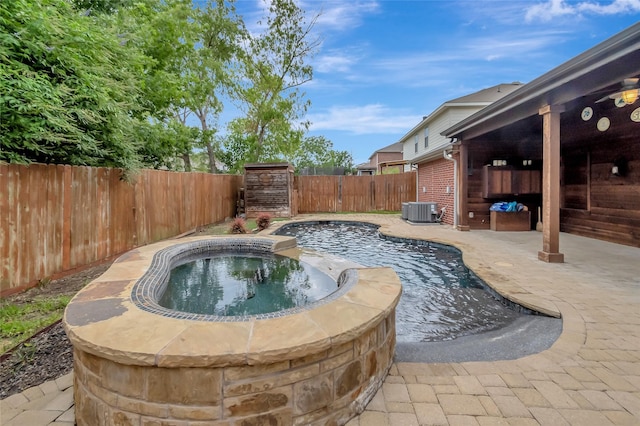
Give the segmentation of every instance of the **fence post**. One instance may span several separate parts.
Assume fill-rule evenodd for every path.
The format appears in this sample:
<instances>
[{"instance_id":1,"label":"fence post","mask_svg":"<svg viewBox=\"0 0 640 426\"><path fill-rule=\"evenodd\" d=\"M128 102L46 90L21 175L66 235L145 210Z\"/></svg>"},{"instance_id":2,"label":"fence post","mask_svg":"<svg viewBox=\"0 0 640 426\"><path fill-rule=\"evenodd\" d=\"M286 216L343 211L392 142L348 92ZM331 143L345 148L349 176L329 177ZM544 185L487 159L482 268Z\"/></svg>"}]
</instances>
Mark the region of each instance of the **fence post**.
<instances>
[{"instance_id":1,"label":"fence post","mask_svg":"<svg viewBox=\"0 0 640 426\"><path fill-rule=\"evenodd\" d=\"M63 210L62 249L62 270L66 270L70 269L71 238L71 234L72 188L72 166L68 165L63 166L63 183Z\"/></svg>"},{"instance_id":2,"label":"fence post","mask_svg":"<svg viewBox=\"0 0 640 426\"><path fill-rule=\"evenodd\" d=\"M371 201L372 205L370 206L369 211L375 211L376 209L376 190L375 179L375 175L371 175L371 180L370 184L371 192Z\"/></svg>"},{"instance_id":3,"label":"fence post","mask_svg":"<svg viewBox=\"0 0 640 426\"><path fill-rule=\"evenodd\" d=\"M337 206L337 212L342 212L342 184L343 184L342 180L342 176L338 176L338 202L336 208Z\"/></svg>"}]
</instances>

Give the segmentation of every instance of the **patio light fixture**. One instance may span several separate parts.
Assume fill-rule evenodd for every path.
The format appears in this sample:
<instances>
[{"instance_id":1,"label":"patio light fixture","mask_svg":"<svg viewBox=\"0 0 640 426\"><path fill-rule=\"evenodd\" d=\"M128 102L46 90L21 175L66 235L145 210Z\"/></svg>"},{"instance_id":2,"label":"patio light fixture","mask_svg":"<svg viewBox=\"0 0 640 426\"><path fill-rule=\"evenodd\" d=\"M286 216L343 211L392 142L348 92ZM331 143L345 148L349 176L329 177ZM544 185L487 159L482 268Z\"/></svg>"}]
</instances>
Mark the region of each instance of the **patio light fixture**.
<instances>
[{"instance_id":1,"label":"patio light fixture","mask_svg":"<svg viewBox=\"0 0 640 426\"><path fill-rule=\"evenodd\" d=\"M628 105L633 104L638 99L639 95L639 89L632 89L621 92L621 96L622 100Z\"/></svg>"},{"instance_id":2,"label":"patio light fixture","mask_svg":"<svg viewBox=\"0 0 640 426\"><path fill-rule=\"evenodd\" d=\"M607 95L596 101L596 103L604 101L608 99L613 99L615 103L621 106L623 105L618 103L621 99L626 105L634 104L632 103L636 102L640 95L640 78L627 78L622 81L620 89L619 89L614 93Z\"/></svg>"}]
</instances>

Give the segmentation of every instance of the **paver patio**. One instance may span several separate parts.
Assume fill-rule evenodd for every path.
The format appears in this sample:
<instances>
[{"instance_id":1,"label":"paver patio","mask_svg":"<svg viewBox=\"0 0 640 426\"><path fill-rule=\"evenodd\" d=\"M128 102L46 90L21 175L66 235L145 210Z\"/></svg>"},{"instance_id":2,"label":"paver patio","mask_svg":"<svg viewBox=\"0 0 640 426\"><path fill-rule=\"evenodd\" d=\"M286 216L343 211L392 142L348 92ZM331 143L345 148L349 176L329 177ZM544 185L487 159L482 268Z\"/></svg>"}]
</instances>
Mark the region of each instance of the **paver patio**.
<instances>
[{"instance_id":1,"label":"paver patio","mask_svg":"<svg viewBox=\"0 0 640 426\"><path fill-rule=\"evenodd\" d=\"M640 248L628 247L562 233L560 251L565 254L565 264L547 264L536 259L542 243L542 234L535 232L454 231L450 227L437 225L416 226L405 223L395 215L313 215L295 219L360 220L379 223L383 232L410 238L422 238L455 245L462 250L465 263L500 293L526 306L563 315L563 333L551 348L540 353L513 360L484 362L442 363L395 363L382 388L360 416L350 421L347 426L401 425L634 425L640 425ZM69 375L0 401L1 425L73 425L71 376Z\"/></svg>"}]
</instances>

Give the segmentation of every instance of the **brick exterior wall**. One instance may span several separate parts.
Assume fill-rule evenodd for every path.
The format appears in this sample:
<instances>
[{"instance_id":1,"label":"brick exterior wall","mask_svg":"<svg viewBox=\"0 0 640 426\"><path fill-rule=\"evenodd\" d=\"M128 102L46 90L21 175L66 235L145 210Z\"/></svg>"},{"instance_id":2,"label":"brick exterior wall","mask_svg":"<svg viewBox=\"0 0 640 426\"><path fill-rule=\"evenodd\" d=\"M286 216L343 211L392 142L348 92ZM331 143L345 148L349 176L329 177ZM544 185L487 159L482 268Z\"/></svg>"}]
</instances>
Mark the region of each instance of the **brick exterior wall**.
<instances>
[{"instance_id":1,"label":"brick exterior wall","mask_svg":"<svg viewBox=\"0 0 640 426\"><path fill-rule=\"evenodd\" d=\"M382 152L377 154L373 157L371 162L374 167L378 168L378 164L389 161L395 161L402 160L403 156L402 152Z\"/></svg>"},{"instance_id":2,"label":"brick exterior wall","mask_svg":"<svg viewBox=\"0 0 640 426\"><path fill-rule=\"evenodd\" d=\"M426 163L422 163L418 165L418 201L423 202L438 202L438 215L443 207L447 209L442 221L449 225L453 225L454 213L454 162L442 158ZM449 193L447 193L447 187L449 187Z\"/></svg>"}]
</instances>

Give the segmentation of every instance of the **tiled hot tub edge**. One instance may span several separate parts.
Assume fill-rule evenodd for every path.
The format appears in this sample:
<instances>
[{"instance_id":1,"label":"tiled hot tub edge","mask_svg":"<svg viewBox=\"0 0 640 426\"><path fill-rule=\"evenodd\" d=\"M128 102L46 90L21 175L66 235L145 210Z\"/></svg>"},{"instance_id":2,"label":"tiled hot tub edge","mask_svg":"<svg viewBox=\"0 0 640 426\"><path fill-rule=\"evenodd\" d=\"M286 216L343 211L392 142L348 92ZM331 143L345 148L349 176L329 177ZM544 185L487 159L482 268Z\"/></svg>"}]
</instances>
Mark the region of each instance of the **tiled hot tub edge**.
<instances>
[{"instance_id":1,"label":"tiled hot tub edge","mask_svg":"<svg viewBox=\"0 0 640 426\"><path fill-rule=\"evenodd\" d=\"M121 296L131 289L135 282L131 269L142 268L153 256L153 247L146 247L112 266L122 268L122 279L118 279L117 271L108 272L106 280L99 279L87 288L87 295L80 294L72 303L86 303L92 294L104 304L122 311L110 323L108 318L80 325L65 324L74 346L76 419L78 425L125 424L144 425L159 424L186 425L197 421L211 425L250 424L311 424L344 423L364 408L380 386L391 365L395 346L395 310L401 291L399 279L389 268L357 269L357 283L337 299L306 311L276 318L237 322L205 322L163 317L140 309ZM115 294L100 287L114 287ZM161 244L158 250L169 245Z\"/></svg>"}]
</instances>

